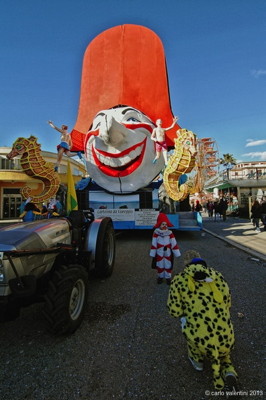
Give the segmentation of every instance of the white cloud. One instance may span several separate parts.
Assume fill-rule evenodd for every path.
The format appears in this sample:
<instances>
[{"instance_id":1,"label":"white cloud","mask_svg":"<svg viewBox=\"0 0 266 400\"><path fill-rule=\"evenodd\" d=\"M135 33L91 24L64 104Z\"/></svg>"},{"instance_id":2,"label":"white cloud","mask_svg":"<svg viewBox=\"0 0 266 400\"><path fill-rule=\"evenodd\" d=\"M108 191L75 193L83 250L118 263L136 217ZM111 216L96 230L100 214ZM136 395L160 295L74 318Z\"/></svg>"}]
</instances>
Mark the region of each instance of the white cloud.
<instances>
[{"instance_id":1,"label":"white cloud","mask_svg":"<svg viewBox=\"0 0 266 400\"><path fill-rule=\"evenodd\" d=\"M247 157L254 159L260 160L262 161L266 161L266 151L262 152L253 152L242 154L242 156Z\"/></svg>"},{"instance_id":2,"label":"white cloud","mask_svg":"<svg viewBox=\"0 0 266 400\"><path fill-rule=\"evenodd\" d=\"M261 69L259 70L252 70L251 73L255 78L259 78L264 75L266 75L266 70Z\"/></svg>"},{"instance_id":3,"label":"white cloud","mask_svg":"<svg viewBox=\"0 0 266 400\"><path fill-rule=\"evenodd\" d=\"M246 144L245 147L258 146L266 144L266 140L256 140L248 139Z\"/></svg>"}]
</instances>

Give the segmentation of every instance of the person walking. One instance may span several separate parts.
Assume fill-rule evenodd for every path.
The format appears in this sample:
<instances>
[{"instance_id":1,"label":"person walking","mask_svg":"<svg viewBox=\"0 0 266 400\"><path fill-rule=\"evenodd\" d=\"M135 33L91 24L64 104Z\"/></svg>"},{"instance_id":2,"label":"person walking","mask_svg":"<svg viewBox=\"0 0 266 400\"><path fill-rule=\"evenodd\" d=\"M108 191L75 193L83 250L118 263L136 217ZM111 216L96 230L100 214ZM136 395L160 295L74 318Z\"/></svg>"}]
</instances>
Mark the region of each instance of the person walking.
<instances>
[{"instance_id":1,"label":"person walking","mask_svg":"<svg viewBox=\"0 0 266 400\"><path fill-rule=\"evenodd\" d=\"M202 211L202 206L199 201L200 200L196 200L195 211L200 212Z\"/></svg>"},{"instance_id":2,"label":"person walking","mask_svg":"<svg viewBox=\"0 0 266 400\"><path fill-rule=\"evenodd\" d=\"M260 221L262 217L262 208L258 200L255 200L252 205L251 210L251 215L252 221L255 227L255 231L259 233L260 231L260 226L259 228Z\"/></svg>"},{"instance_id":3,"label":"person walking","mask_svg":"<svg viewBox=\"0 0 266 400\"><path fill-rule=\"evenodd\" d=\"M216 200L214 203L214 219L216 222L218 217L217 216L219 213L219 218L221 218L221 211L219 202Z\"/></svg>"},{"instance_id":4,"label":"person walking","mask_svg":"<svg viewBox=\"0 0 266 400\"><path fill-rule=\"evenodd\" d=\"M208 216L209 218L213 218L214 204L212 201L208 201L206 206L207 208Z\"/></svg>"},{"instance_id":5,"label":"person walking","mask_svg":"<svg viewBox=\"0 0 266 400\"><path fill-rule=\"evenodd\" d=\"M228 207L228 203L225 197L223 196L222 196L219 203L219 207L221 215L222 215L223 221L226 221L226 212Z\"/></svg>"},{"instance_id":6,"label":"person walking","mask_svg":"<svg viewBox=\"0 0 266 400\"><path fill-rule=\"evenodd\" d=\"M171 282L168 298L167 305L170 315L180 319L182 332L186 338L188 351L188 358L194 368L198 371L202 371L204 366L204 359L208 358L211 362L214 386L217 390L223 389L225 385L229 390L236 390L237 384L237 374L231 361L230 354L235 342L233 327L230 316L231 298L230 291L227 283L221 273L212 268L208 267L206 262L201 258L199 253L194 250L190 250L185 253L184 258L185 267L183 271L176 275Z\"/></svg>"},{"instance_id":7,"label":"person walking","mask_svg":"<svg viewBox=\"0 0 266 400\"><path fill-rule=\"evenodd\" d=\"M264 226L264 230L266 230L266 199L264 196L262 200L262 201L260 205L261 205L261 220Z\"/></svg>"}]
</instances>

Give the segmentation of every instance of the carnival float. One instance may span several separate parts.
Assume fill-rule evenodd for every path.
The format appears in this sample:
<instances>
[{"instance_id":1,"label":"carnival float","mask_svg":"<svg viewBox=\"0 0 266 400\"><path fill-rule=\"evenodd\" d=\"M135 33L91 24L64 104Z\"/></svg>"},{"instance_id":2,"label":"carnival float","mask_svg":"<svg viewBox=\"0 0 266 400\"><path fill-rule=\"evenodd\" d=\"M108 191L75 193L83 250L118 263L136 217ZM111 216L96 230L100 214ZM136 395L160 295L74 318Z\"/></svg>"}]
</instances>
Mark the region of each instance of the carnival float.
<instances>
[{"instance_id":1,"label":"carnival float","mask_svg":"<svg viewBox=\"0 0 266 400\"><path fill-rule=\"evenodd\" d=\"M171 106L166 60L163 45L159 37L151 30L143 26L127 24L111 28L101 33L93 39L86 49L83 61L79 109L75 126L71 134L73 145L71 150L84 152L90 181L88 187L89 206L93 208L98 217L106 215L113 217L115 227L139 229L152 227L156 220L160 203L164 201L158 198L159 188L164 184L167 200L181 201L189 195L191 188L182 178L195 168L196 136L193 132L181 128L177 122L173 124L174 116ZM155 164L156 147L151 137L159 118L164 127L173 126L164 132L167 149L173 151L165 168L162 155ZM178 229L178 212L169 216ZM198 229L201 224L195 224Z\"/></svg>"},{"instance_id":2,"label":"carnival float","mask_svg":"<svg viewBox=\"0 0 266 400\"><path fill-rule=\"evenodd\" d=\"M83 60L79 106L76 123L70 134L72 142L71 152L83 153L86 163L86 167L89 178L80 186L87 191L86 202L82 208L93 208L96 218L108 216L113 219L116 228L136 229L151 228L156 220L161 205L165 202L182 202L191 194L202 189L202 170L200 158L202 146L211 146L211 142L200 141L193 132L180 127L172 111L170 97L166 62L163 45L159 37L151 30L143 26L128 24L107 29L92 40L85 52ZM36 144L30 153L18 148L19 143L15 143L10 156L23 153L22 166L26 173L34 175L44 183L44 193L34 200L43 201L45 194L54 195L59 184L59 177L51 166L46 167L36 154ZM167 166L163 156L158 157L157 141L152 140L153 132L159 127L157 120L163 126L162 130L165 135L165 147L168 152ZM175 206L169 217L176 229L181 229L179 214ZM201 222L199 218L193 226L186 229L201 229ZM26 188L21 192L24 197L30 196L30 189ZM164 189L164 198L159 198L161 184ZM194 178L190 179L187 174L194 172Z\"/></svg>"}]
</instances>

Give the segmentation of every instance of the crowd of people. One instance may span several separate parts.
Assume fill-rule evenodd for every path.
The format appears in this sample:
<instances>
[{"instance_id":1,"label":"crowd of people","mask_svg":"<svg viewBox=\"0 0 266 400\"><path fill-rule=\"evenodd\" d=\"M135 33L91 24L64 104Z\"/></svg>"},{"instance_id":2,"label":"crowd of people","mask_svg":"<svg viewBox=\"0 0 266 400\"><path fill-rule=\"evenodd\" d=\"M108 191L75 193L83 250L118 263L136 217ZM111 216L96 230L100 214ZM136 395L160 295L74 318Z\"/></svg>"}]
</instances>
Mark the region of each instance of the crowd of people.
<instances>
[{"instance_id":1,"label":"crowd of people","mask_svg":"<svg viewBox=\"0 0 266 400\"><path fill-rule=\"evenodd\" d=\"M214 217L216 219L218 215L224 220L222 221L226 221L226 214L228 207L228 200L224 197L226 196L222 196L219 200L211 201L213 200L208 200L206 204L202 205L200 203L197 199L195 205L193 202L192 207L192 211L196 211L199 212L203 211L208 213L209 218L213 218Z\"/></svg>"},{"instance_id":2,"label":"crowd of people","mask_svg":"<svg viewBox=\"0 0 266 400\"><path fill-rule=\"evenodd\" d=\"M202 212L206 212L209 218L215 220L218 218L222 218L223 221L226 221L227 215L228 206L228 202L227 197L223 196L218 200L208 200L205 204L200 204L199 200L196 200L196 203L191 205L192 211ZM251 210L251 220L254 226L256 232L261 232L261 222L266 231L266 199L264 196L261 200L257 199L252 203Z\"/></svg>"},{"instance_id":3,"label":"crowd of people","mask_svg":"<svg viewBox=\"0 0 266 400\"><path fill-rule=\"evenodd\" d=\"M50 201L46 204L42 204L41 206L37 206L34 202L31 201L31 198L28 198L26 201L21 204L21 208L20 211L21 213L19 217L20 218L25 222L29 222L34 221L40 219L56 217L61 215L62 211L62 206L58 199L50 199Z\"/></svg>"},{"instance_id":4,"label":"crowd of people","mask_svg":"<svg viewBox=\"0 0 266 400\"><path fill-rule=\"evenodd\" d=\"M209 217L212 218L214 217L216 219L218 215L225 221L226 219L226 214L228 207L228 202L226 198L225 197L221 197L219 201L218 200L214 201L208 201L206 205L206 207L208 214Z\"/></svg>"}]
</instances>

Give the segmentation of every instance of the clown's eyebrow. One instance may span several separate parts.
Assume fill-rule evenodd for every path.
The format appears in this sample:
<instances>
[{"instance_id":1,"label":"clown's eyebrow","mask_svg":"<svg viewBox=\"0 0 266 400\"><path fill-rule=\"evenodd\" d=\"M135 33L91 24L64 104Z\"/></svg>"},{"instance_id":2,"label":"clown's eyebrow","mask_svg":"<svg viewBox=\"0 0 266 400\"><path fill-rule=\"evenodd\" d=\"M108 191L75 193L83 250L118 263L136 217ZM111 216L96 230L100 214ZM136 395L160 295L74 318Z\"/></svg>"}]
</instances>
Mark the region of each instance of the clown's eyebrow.
<instances>
[{"instance_id":1,"label":"clown's eyebrow","mask_svg":"<svg viewBox=\"0 0 266 400\"><path fill-rule=\"evenodd\" d=\"M94 118L97 118L99 116L105 116L106 114L102 112L98 113Z\"/></svg>"},{"instance_id":2,"label":"clown's eyebrow","mask_svg":"<svg viewBox=\"0 0 266 400\"><path fill-rule=\"evenodd\" d=\"M127 108L121 112L123 113L121 114L124 114L128 111L132 110L133 111L137 112L139 111L133 108Z\"/></svg>"},{"instance_id":3,"label":"clown's eyebrow","mask_svg":"<svg viewBox=\"0 0 266 400\"><path fill-rule=\"evenodd\" d=\"M124 114L129 111L131 111L131 110L139 113L140 112L142 114L152 122L150 118L144 113L143 112L133 108L128 108L124 110L123 109L122 114Z\"/></svg>"}]
</instances>

